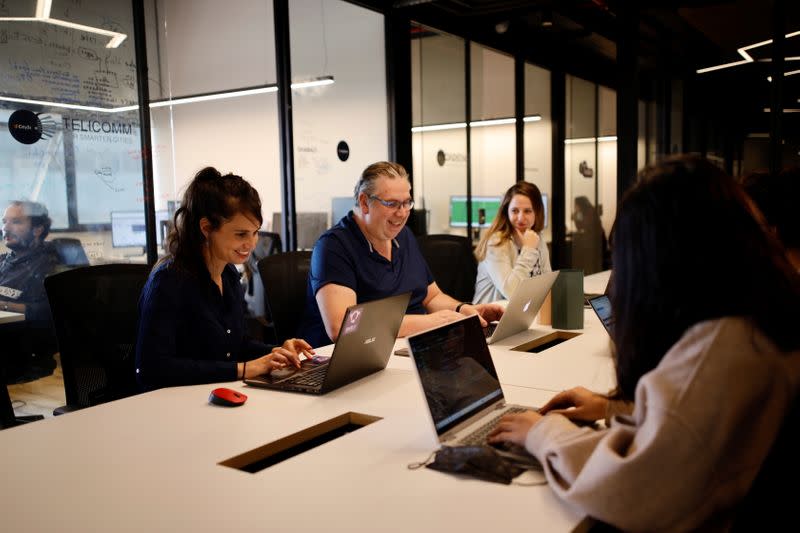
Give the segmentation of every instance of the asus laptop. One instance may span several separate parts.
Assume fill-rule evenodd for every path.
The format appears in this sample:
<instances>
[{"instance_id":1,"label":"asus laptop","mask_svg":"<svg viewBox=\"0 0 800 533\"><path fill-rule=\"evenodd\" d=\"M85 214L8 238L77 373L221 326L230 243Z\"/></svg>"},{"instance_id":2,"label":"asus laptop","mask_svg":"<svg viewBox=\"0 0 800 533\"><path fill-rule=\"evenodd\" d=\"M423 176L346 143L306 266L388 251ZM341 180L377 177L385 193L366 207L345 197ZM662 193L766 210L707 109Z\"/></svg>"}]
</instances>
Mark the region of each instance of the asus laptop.
<instances>
[{"instance_id":1,"label":"asus laptop","mask_svg":"<svg viewBox=\"0 0 800 533\"><path fill-rule=\"evenodd\" d=\"M410 299L410 292L398 295L352 306L347 309L332 355L328 358L318 357L303 361L300 369L283 369L254 378L246 379L245 383L252 386L314 394L323 394L355 381L385 368L390 357L399 329Z\"/></svg>"},{"instance_id":2,"label":"asus laptop","mask_svg":"<svg viewBox=\"0 0 800 533\"><path fill-rule=\"evenodd\" d=\"M534 408L506 404L503 392L478 317L472 316L409 337L408 342L420 382L439 441L451 445L476 445L485 444L487 435L503 415L514 412L520 412Z\"/></svg>"},{"instance_id":3,"label":"asus laptop","mask_svg":"<svg viewBox=\"0 0 800 533\"><path fill-rule=\"evenodd\" d=\"M610 301L607 295L602 295L587 299L592 308L609 334L612 335L612 330L614 322Z\"/></svg>"},{"instance_id":4,"label":"asus laptop","mask_svg":"<svg viewBox=\"0 0 800 533\"><path fill-rule=\"evenodd\" d=\"M529 278L523 279L514 292L500 320L496 323L489 324L485 331L488 345L528 329L533 322L560 272L554 271Z\"/></svg>"}]
</instances>

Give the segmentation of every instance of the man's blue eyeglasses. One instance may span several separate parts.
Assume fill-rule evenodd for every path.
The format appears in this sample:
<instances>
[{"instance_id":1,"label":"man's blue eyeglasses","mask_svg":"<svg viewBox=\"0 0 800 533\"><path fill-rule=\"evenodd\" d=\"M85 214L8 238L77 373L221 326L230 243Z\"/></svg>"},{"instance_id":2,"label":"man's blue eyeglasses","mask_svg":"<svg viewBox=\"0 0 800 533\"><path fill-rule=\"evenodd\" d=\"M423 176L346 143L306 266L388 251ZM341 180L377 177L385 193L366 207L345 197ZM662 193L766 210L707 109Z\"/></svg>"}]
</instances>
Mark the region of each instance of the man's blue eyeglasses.
<instances>
[{"instance_id":1,"label":"man's blue eyeglasses","mask_svg":"<svg viewBox=\"0 0 800 533\"><path fill-rule=\"evenodd\" d=\"M384 206L391 209L396 210L401 208L405 210L409 210L413 208L414 204L413 199L409 199L404 201L390 200L384 200L374 195L371 195L367 198L374 200L376 200Z\"/></svg>"}]
</instances>

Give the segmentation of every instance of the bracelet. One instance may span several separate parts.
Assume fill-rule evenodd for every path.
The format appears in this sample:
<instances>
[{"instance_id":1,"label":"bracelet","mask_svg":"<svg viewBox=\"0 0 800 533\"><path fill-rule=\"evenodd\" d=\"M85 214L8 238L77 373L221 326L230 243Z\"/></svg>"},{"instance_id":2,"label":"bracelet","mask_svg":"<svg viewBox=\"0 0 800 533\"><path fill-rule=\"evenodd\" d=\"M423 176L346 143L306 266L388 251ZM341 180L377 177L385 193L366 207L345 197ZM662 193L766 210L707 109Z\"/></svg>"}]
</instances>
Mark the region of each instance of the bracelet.
<instances>
[{"instance_id":1,"label":"bracelet","mask_svg":"<svg viewBox=\"0 0 800 533\"><path fill-rule=\"evenodd\" d=\"M470 305L466 302L461 302L456 306L455 311L457 313L459 313L461 309L464 305Z\"/></svg>"},{"instance_id":2,"label":"bracelet","mask_svg":"<svg viewBox=\"0 0 800 533\"><path fill-rule=\"evenodd\" d=\"M243 362L243 369L242 380L244 381L246 378L246 365L247 361Z\"/></svg>"}]
</instances>

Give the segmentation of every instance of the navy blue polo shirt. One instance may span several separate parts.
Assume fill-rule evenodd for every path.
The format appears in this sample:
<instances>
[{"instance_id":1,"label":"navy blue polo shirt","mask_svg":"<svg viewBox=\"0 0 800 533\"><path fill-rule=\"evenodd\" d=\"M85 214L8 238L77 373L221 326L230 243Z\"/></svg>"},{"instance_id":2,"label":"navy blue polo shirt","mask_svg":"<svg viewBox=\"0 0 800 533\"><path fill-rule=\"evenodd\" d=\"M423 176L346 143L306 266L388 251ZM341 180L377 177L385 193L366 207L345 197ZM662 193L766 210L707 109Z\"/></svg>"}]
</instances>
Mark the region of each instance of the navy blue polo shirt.
<instances>
[{"instance_id":1,"label":"navy blue polo shirt","mask_svg":"<svg viewBox=\"0 0 800 533\"><path fill-rule=\"evenodd\" d=\"M358 304L408 292L412 293L406 314L426 314L423 304L429 286L434 280L426 262L420 251L415 237L408 228L404 227L393 242L391 262L375 251L356 223L351 212L319 238L313 250L307 292L304 318L301 324L299 336L316 348L333 342L326 333L315 295L323 286L332 283L350 288L356 293Z\"/></svg>"}]
</instances>

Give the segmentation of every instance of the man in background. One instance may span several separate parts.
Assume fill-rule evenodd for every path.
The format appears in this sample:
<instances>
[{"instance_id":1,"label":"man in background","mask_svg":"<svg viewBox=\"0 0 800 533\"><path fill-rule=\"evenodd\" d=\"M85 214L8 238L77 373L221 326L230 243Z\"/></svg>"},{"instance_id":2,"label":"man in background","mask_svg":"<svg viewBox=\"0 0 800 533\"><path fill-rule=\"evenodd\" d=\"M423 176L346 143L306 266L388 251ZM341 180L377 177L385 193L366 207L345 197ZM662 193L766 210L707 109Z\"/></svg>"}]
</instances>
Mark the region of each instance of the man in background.
<instances>
[{"instance_id":1,"label":"man in background","mask_svg":"<svg viewBox=\"0 0 800 533\"><path fill-rule=\"evenodd\" d=\"M2 219L2 239L9 252L0 256L0 310L24 314L26 320L19 326L9 325L0 330L0 341L3 347L2 363L6 370L6 378L9 383L29 381L52 373L56 365L53 355L57 348L44 282L45 277L55 271L60 262L56 249L51 243L45 241L52 223L47 209L42 203L27 201L12 201L5 210Z\"/></svg>"}]
</instances>

